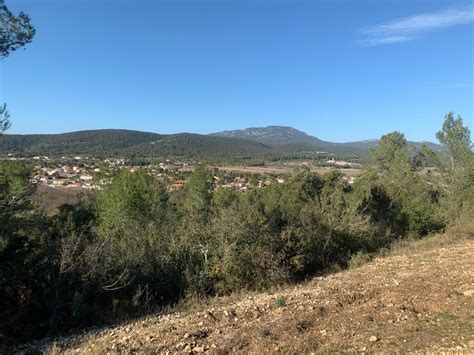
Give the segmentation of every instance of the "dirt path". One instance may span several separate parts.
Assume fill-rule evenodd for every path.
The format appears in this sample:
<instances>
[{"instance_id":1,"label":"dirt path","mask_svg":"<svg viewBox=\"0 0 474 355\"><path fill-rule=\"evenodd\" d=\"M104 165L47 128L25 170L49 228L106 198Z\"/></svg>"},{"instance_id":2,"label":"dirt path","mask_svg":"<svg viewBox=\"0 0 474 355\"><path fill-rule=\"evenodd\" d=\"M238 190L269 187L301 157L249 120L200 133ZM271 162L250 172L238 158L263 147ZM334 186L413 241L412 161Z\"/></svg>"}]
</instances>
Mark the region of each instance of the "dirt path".
<instances>
[{"instance_id":1,"label":"dirt path","mask_svg":"<svg viewBox=\"0 0 474 355\"><path fill-rule=\"evenodd\" d=\"M263 293L242 297L238 300L221 300L214 305L195 312L190 311L148 318L118 327L89 333L59 341L50 351L105 353L109 352L174 353L225 352L256 353L280 352L365 351L441 351L474 352L474 240L413 255L395 256L377 259L359 268L316 279L304 284L283 289L273 293ZM44 344L36 344L44 349Z\"/></svg>"}]
</instances>

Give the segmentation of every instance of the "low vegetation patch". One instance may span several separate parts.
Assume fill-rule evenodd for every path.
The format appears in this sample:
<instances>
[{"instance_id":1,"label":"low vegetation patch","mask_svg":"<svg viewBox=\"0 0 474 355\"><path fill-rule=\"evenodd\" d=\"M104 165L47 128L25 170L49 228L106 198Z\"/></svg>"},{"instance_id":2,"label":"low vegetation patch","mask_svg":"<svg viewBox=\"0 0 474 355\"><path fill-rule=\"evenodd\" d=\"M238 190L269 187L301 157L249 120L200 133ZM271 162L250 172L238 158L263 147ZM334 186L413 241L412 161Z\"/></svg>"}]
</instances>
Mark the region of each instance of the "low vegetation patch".
<instances>
[{"instance_id":1,"label":"low vegetation patch","mask_svg":"<svg viewBox=\"0 0 474 355\"><path fill-rule=\"evenodd\" d=\"M275 300L275 303L277 307L285 307L287 304L287 297L280 295L281 296L277 296Z\"/></svg>"}]
</instances>

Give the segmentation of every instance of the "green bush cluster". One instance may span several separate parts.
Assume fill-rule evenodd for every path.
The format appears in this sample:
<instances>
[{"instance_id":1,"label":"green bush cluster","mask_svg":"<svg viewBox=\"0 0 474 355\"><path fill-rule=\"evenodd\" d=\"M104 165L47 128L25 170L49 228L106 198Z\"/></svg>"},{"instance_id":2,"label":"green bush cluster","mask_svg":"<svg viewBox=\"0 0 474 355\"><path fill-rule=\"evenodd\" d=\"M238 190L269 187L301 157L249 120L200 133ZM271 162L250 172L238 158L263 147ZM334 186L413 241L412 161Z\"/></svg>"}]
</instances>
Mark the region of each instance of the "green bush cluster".
<instances>
[{"instance_id":1,"label":"green bush cluster","mask_svg":"<svg viewBox=\"0 0 474 355\"><path fill-rule=\"evenodd\" d=\"M422 237L473 211L473 156L471 144L464 131L452 138L451 130L462 128L462 121L448 115L440 139L447 149L439 157L438 178L430 180L420 174L403 135L397 132L384 136L373 154L373 162L352 185L336 170L320 176L303 167L296 169L283 183L244 192L215 188L211 170L204 164L197 165L185 189L169 192L164 184L143 171L132 173L122 170L91 204L63 205L56 215L47 215L29 203L28 167L20 163L3 163L0 167L0 300L0 338L22 340L74 327L111 321L151 311L190 296L220 295L243 289L262 289L275 284L300 280L324 271L333 265L356 266L357 255L377 250L405 237ZM448 141L461 138L462 144Z\"/></svg>"}]
</instances>

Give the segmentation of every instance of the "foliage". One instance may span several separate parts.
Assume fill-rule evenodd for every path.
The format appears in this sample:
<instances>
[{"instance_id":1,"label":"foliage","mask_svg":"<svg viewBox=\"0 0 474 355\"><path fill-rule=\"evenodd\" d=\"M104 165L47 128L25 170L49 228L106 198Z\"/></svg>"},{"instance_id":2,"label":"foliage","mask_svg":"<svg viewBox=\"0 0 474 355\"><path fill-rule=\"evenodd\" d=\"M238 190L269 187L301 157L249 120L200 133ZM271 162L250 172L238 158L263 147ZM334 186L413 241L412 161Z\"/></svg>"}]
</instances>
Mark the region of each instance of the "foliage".
<instances>
[{"instance_id":1,"label":"foliage","mask_svg":"<svg viewBox=\"0 0 474 355\"><path fill-rule=\"evenodd\" d=\"M467 163L472 153L472 146L470 138L470 131L468 127L464 127L462 118L459 115L455 120L453 112L449 112L445 117L442 128L436 135L438 139L443 146L446 154L447 162L447 168L452 176L454 178L458 170Z\"/></svg>"},{"instance_id":2,"label":"foliage","mask_svg":"<svg viewBox=\"0 0 474 355\"><path fill-rule=\"evenodd\" d=\"M336 265L353 267L366 261L366 255L406 238L420 238L456 221L472 220L474 208L474 166L470 142L465 135L451 132L467 132L448 116L448 123L443 126L443 143L446 147L444 154L424 150L424 156L440 164L441 179L431 179L419 172L416 157L411 152L403 134L396 132L384 136L373 153L373 162L352 185L336 170L320 176L303 167L295 170L283 183L241 192L214 187L214 172L205 164L197 164L185 188L169 192L162 182L147 174L146 170L134 173L122 170L115 174L103 167L103 173L113 180L100 191L95 202L61 206L55 214L46 215L30 203L30 167L20 162L8 162L0 164L0 297L3 303L0 312L0 334L8 340L22 341L37 335L51 334L73 327L102 323L148 312L190 296L202 297L228 293L244 289L263 289L275 284L300 280L325 271Z\"/></svg>"},{"instance_id":3,"label":"foliage","mask_svg":"<svg viewBox=\"0 0 474 355\"><path fill-rule=\"evenodd\" d=\"M0 3L0 60L6 58L9 54L31 42L35 34L35 30L30 22L30 18L25 13L21 12L16 16L9 11L3 0ZM0 109L0 135L10 127L10 122L9 120L10 116L5 103Z\"/></svg>"},{"instance_id":4,"label":"foliage","mask_svg":"<svg viewBox=\"0 0 474 355\"><path fill-rule=\"evenodd\" d=\"M445 117L442 128L437 134L437 136L444 148L445 153L440 156L438 167L442 174L443 178L443 182L446 187L441 198L442 214L447 221L452 224L458 218L462 216L470 216L474 219L474 153L472 149L473 146L470 137L470 130L463 126L462 118L459 115L455 120L453 113L449 112Z\"/></svg>"},{"instance_id":5,"label":"foliage","mask_svg":"<svg viewBox=\"0 0 474 355\"><path fill-rule=\"evenodd\" d=\"M97 206L98 211L99 227L102 231L110 236L119 237L123 236L127 228L132 224L145 225L152 221L159 223L163 216L166 210L167 196L162 185L143 171L133 173L125 170L119 173L113 180L112 184L106 187L99 198Z\"/></svg>"},{"instance_id":6,"label":"foliage","mask_svg":"<svg viewBox=\"0 0 474 355\"><path fill-rule=\"evenodd\" d=\"M372 160L379 170L389 170L393 165L393 163L401 163L407 161L408 144L403 134L395 131L389 134L382 136L378 147L371 151Z\"/></svg>"},{"instance_id":7,"label":"foliage","mask_svg":"<svg viewBox=\"0 0 474 355\"><path fill-rule=\"evenodd\" d=\"M31 205L29 198L32 194L34 189L30 187L28 181L31 174L31 166L22 162L12 161L0 162L0 249L8 243L10 233L12 229L21 219L18 215L30 209Z\"/></svg>"},{"instance_id":8,"label":"foliage","mask_svg":"<svg viewBox=\"0 0 474 355\"><path fill-rule=\"evenodd\" d=\"M205 223L212 207L212 198L213 174L206 164L200 163L195 166L193 173L186 186L186 196L184 202L184 207L190 218L195 218Z\"/></svg>"},{"instance_id":9,"label":"foliage","mask_svg":"<svg viewBox=\"0 0 474 355\"><path fill-rule=\"evenodd\" d=\"M275 302L276 306L279 307L285 307L287 304L287 297L280 295L276 297Z\"/></svg>"},{"instance_id":10,"label":"foliage","mask_svg":"<svg viewBox=\"0 0 474 355\"><path fill-rule=\"evenodd\" d=\"M0 58L5 58L12 52L31 42L35 34L35 30L30 22L30 18L25 13L21 12L16 16L10 12L2 0L0 6Z\"/></svg>"},{"instance_id":11,"label":"foliage","mask_svg":"<svg viewBox=\"0 0 474 355\"><path fill-rule=\"evenodd\" d=\"M373 152L373 157L374 165L380 175L376 177L389 199L391 204L391 216L392 231L399 235L403 235L407 233L412 233L420 235L424 235L443 226L443 222L437 218L435 211L437 199L438 199L437 192L431 185L416 172L415 165L410 157L408 153L407 144L403 134L396 132L383 136L379 148Z\"/></svg>"},{"instance_id":12,"label":"foliage","mask_svg":"<svg viewBox=\"0 0 474 355\"><path fill-rule=\"evenodd\" d=\"M10 115L7 109L7 105L5 103L4 105L0 107L0 134L1 134L9 128L10 126L11 125L9 120L10 116Z\"/></svg>"}]
</instances>

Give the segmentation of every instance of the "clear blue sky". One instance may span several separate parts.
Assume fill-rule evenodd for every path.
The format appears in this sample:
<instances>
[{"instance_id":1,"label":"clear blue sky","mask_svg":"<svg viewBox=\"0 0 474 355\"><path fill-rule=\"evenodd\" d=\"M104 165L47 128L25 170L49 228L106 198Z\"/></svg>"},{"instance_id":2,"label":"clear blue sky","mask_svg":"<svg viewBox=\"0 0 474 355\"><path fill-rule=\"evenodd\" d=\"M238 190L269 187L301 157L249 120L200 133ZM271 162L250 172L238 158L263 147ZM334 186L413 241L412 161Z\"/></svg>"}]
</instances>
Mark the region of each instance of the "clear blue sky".
<instances>
[{"instance_id":1,"label":"clear blue sky","mask_svg":"<svg viewBox=\"0 0 474 355\"><path fill-rule=\"evenodd\" d=\"M461 115L473 131L473 57L474 17L472 1L402 0L325 0L301 1L243 0L239 1L51 0L7 0L6 4L15 12L22 10L29 14L37 30L35 41L24 50L14 53L1 63L0 100L8 103L13 123L10 133L48 133L101 128L123 128L165 133L184 132L208 133L222 130L270 125L289 125L329 141L346 141L375 138L394 130L403 131L410 140L435 140L434 134L440 127L445 113L451 110Z\"/></svg>"}]
</instances>

